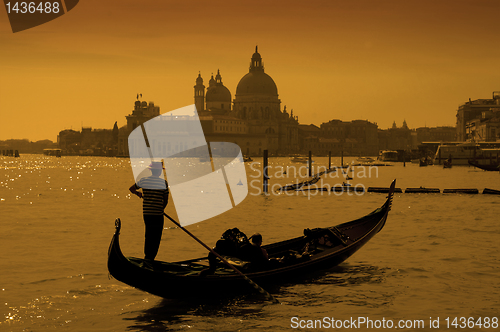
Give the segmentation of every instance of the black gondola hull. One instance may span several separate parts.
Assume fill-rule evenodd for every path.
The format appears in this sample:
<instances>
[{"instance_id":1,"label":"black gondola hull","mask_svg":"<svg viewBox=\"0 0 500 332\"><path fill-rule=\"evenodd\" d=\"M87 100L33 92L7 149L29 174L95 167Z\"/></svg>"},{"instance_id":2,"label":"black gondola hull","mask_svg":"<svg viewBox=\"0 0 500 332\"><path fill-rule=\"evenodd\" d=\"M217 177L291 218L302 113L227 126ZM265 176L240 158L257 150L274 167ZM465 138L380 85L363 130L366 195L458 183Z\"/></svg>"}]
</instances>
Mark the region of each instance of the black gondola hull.
<instances>
[{"instance_id":1,"label":"black gondola hull","mask_svg":"<svg viewBox=\"0 0 500 332\"><path fill-rule=\"evenodd\" d=\"M191 264L194 260L170 263L156 261L152 263L148 263L138 258L128 258L124 256L120 248L119 239L120 223L117 219L117 227L109 248L108 257L108 269L111 275L118 280L128 285L161 297L168 298L212 297L222 295L253 292L254 290L244 278L230 271L202 276L197 272L204 266ZM394 180L384 205L365 217L329 228L338 231L345 237L343 242L313 255L308 259L284 266L278 266L273 269L261 271L244 271L246 276L262 287L277 285L292 279L336 266L346 260L364 245L384 227L391 205L395 184ZM271 257L276 256L285 251L303 247L308 241L307 237L304 236L264 246Z\"/></svg>"}]
</instances>

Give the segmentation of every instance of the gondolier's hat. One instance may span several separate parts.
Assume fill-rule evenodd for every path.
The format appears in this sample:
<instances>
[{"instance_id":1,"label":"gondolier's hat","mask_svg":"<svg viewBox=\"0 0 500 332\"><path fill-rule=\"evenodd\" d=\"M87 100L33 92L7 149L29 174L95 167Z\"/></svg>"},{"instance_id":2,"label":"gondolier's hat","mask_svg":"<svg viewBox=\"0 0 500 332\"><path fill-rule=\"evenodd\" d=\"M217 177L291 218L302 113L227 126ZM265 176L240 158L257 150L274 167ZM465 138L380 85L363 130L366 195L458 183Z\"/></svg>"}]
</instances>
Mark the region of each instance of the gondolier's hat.
<instances>
[{"instance_id":1,"label":"gondolier's hat","mask_svg":"<svg viewBox=\"0 0 500 332\"><path fill-rule=\"evenodd\" d=\"M159 169L157 170L166 169L163 166L163 162L153 162L147 167L150 169Z\"/></svg>"}]
</instances>

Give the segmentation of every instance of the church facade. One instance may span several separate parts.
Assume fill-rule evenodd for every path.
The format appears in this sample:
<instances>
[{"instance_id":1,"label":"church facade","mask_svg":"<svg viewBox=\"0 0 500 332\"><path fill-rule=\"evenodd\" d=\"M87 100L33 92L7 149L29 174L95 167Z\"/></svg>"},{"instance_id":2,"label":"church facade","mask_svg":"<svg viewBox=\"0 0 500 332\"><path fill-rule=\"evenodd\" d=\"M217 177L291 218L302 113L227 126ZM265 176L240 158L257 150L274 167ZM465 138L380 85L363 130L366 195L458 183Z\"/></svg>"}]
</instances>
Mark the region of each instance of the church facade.
<instances>
[{"instance_id":1,"label":"church facade","mask_svg":"<svg viewBox=\"0 0 500 332\"><path fill-rule=\"evenodd\" d=\"M194 100L207 140L212 141L232 142L238 144L245 155L262 155L263 150L268 150L271 155L287 155L291 153L297 153L299 149L299 127L298 118L293 115L293 111L288 113L285 106L282 111L277 87L274 81L264 70L262 58L256 46L255 53L252 55L248 73L243 76L236 87L236 92L233 100L231 100L231 92L222 82L222 78L219 70L215 78L212 76L206 89L201 74L198 75L194 89Z\"/></svg>"}]
</instances>

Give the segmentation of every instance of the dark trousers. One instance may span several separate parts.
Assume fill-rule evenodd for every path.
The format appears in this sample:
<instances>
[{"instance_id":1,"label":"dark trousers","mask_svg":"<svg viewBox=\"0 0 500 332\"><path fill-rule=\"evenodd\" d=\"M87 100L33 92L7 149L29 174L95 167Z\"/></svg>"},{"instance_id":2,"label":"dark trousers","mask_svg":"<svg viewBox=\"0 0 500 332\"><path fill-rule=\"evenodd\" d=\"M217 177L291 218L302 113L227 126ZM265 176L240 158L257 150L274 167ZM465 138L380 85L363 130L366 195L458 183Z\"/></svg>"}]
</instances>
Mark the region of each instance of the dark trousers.
<instances>
[{"instance_id":1,"label":"dark trousers","mask_svg":"<svg viewBox=\"0 0 500 332\"><path fill-rule=\"evenodd\" d=\"M164 223L164 215L144 215L145 229L145 242L144 247L145 259L154 260L157 254L161 240Z\"/></svg>"}]
</instances>

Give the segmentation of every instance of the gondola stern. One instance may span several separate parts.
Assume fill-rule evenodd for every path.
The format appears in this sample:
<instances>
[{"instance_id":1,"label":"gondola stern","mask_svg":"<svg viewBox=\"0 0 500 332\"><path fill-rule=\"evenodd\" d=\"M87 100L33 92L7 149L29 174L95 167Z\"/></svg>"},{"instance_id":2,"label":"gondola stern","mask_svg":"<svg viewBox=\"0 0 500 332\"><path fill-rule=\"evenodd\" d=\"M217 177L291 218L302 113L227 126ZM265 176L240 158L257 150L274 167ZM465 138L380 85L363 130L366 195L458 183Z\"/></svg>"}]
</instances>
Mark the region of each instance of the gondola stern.
<instances>
[{"instance_id":1,"label":"gondola stern","mask_svg":"<svg viewBox=\"0 0 500 332\"><path fill-rule=\"evenodd\" d=\"M389 190L388 194L387 199L384 205L385 213L381 221L382 223L381 227L380 228L377 233L381 231L384 227L386 223L389 211L391 211L394 194L396 182L396 179L394 179L391 184Z\"/></svg>"},{"instance_id":2,"label":"gondola stern","mask_svg":"<svg viewBox=\"0 0 500 332\"><path fill-rule=\"evenodd\" d=\"M387 204L387 213L391 210L393 197L394 195L395 187L396 183L396 179L394 179L391 184L390 186L386 204Z\"/></svg>"},{"instance_id":3,"label":"gondola stern","mask_svg":"<svg viewBox=\"0 0 500 332\"><path fill-rule=\"evenodd\" d=\"M112 238L108 251L108 256L107 265L110 275L116 278L116 272L118 269L118 265L121 260L126 259L123 254L120 247L119 238L121 226L121 221L118 217L115 221L115 232Z\"/></svg>"}]
</instances>

